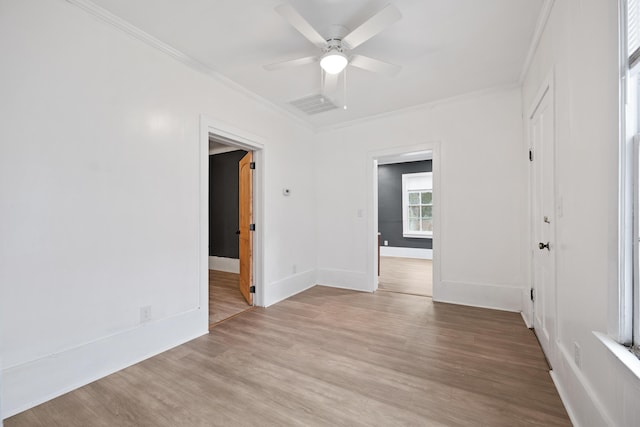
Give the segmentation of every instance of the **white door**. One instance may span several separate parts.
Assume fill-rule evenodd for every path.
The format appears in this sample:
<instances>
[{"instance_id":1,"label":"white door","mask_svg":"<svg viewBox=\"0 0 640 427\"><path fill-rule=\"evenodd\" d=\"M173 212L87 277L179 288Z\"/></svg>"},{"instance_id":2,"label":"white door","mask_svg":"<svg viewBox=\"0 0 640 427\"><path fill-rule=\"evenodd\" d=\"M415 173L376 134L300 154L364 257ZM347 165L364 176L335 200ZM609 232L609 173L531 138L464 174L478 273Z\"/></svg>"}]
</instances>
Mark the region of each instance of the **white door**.
<instances>
[{"instance_id":1,"label":"white door","mask_svg":"<svg viewBox=\"0 0 640 427\"><path fill-rule=\"evenodd\" d=\"M532 202L533 260L533 327L549 363L552 364L554 359L552 343L555 339L555 324L556 320L555 297L556 293L555 270L555 253L556 249L555 232L556 213L555 204L554 164L555 160L554 123L554 113L551 90L547 89L544 93L529 120L529 124L532 147Z\"/></svg>"}]
</instances>

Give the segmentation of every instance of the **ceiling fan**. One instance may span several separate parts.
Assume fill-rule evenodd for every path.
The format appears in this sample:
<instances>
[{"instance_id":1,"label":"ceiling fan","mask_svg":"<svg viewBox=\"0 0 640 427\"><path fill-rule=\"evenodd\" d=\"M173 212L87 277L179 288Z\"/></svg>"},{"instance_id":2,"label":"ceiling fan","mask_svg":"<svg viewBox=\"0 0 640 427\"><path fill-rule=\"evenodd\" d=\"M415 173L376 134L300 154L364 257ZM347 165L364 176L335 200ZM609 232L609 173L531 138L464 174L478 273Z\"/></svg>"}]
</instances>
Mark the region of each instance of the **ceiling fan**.
<instances>
[{"instance_id":1,"label":"ceiling fan","mask_svg":"<svg viewBox=\"0 0 640 427\"><path fill-rule=\"evenodd\" d=\"M381 32L397 21L403 16L395 6L390 4L349 32L346 28L340 25L332 25L330 37L324 37L296 10L290 4L283 4L276 7L275 11L285 19L308 40L320 49L319 55L311 56L265 65L265 69L270 71L289 67L305 65L319 61L323 74L323 92L331 91L336 84L338 75L349 65L369 71L393 77L401 70L400 66L362 55L351 53L354 49Z\"/></svg>"}]
</instances>

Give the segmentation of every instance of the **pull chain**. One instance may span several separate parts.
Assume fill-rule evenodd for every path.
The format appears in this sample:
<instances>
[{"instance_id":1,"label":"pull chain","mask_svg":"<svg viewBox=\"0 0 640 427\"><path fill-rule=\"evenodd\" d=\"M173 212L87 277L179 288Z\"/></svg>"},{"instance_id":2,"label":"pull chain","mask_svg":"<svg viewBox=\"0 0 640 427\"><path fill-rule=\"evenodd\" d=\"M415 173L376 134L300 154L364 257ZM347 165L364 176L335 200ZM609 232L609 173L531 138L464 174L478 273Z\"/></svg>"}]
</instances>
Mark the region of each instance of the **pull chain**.
<instances>
[{"instance_id":1,"label":"pull chain","mask_svg":"<svg viewBox=\"0 0 640 427\"><path fill-rule=\"evenodd\" d=\"M345 110L347 110L347 68L345 68L343 72L343 105L344 103L343 108Z\"/></svg>"}]
</instances>

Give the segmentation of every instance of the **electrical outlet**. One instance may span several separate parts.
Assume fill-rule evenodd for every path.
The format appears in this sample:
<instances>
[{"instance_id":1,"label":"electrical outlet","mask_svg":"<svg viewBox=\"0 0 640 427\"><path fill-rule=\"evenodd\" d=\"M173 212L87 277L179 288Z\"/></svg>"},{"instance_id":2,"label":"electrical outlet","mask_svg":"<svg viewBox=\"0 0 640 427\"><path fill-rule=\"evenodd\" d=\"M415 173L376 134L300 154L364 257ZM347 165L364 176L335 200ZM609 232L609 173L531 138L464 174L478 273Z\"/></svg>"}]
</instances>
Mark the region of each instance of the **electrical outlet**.
<instances>
[{"instance_id":1,"label":"electrical outlet","mask_svg":"<svg viewBox=\"0 0 640 427\"><path fill-rule=\"evenodd\" d=\"M293 264L292 268L292 272L293 274L297 273L297 265L295 264Z\"/></svg>"},{"instance_id":2,"label":"electrical outlet","mask_svg":"<svg viewBox=\"0 0 640 427\"><path fill-rule=\"evenodd\" d=\"M388 246L389 244L388 240L384 240L384 246Z\"/></svg>"},{"instance_id":3,"label":"electrical outlet","mask_svg":"<svg viewBox=\"0 0 640 427\"><path fill-rule=\"evenodd\" d=\"M140 308L140 323L144 323L150 321L151 319L151 306L144 306Z\"/></svg>"},{"instance_id":4,"label":"electrical outlet","mask_svg":"<svg viewBox=\"0 0 640 427\"><path fill-rule=\"evenodd\" d=\"M577 367L580 368L581 366L581 349L578 343L576 342L574 342L574 361Z\"/></svg>"}]
</instances>

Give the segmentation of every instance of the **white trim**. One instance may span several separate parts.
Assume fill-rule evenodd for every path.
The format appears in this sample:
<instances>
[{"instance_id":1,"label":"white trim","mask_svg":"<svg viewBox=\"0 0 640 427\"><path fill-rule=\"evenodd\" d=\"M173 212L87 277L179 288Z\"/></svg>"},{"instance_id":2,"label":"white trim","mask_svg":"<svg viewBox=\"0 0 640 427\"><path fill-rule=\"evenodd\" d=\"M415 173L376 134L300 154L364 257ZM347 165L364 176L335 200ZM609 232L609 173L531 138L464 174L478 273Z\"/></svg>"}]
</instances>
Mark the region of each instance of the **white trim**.
<instances>
[{"instance_id":1,"label":"white trim","mask_svg":"<svg viewBox=\"0 0 640 427\"><path fill-rule=\"evenodd\" d=\"M238 147L224 146L226 147L220 147L209 150L209 155L217 155L235 151L239 150L238 149Z\"/></svg>"},{"instance_id":2,"label":"white trim","mask_svg":"<svg viewBox=\"0 0 640 427\"><path fill-rule=\"evenodd\" d=\"M151 47L166 54L188 66L207 75L212 77L225 86L262 105L268 109L283 115L295 121L310 130L315 131L315 127L310 123L263 97L249 90L232 80L215 71L214 69L177 49L176 49L153 36L127 21L117 16L89 0L65 0L69 3L81 9L111 26L145 43Z\"/></svg>"},{"instance_id":3,"label":"white trim","mask_svg":"<svg viewBox=\"0 0 640 427\"><path fill-rule=\"evenodd\" d=\"M380 255L383 257L396 257L403 258L426 259L433 259L433 249L413 248L398 247L384 246L380 246Z\"/></svg>"},{"instance_id":4,"label":"white trim","mask_svg":"<svg viewBox=\"0 0 640 427\"><path fill-rule=\"evenodd\" d=\"M437 284L434 279L433 293L434 295L433 300L437 302L441 302L514 312L521 312L522 306L521 296L522 288L516 285L503 285L442 280Z\"/></svg>"},{"instance_id":5,"label":"white trim","mask_svg":"<svg viewBox=\"0 0 640 427\"><path fill-rule=\"evenodd\" d=\"M341 129L348 128L384 119L411 113L416 111L432 109L443 105L454 104L479 97L492 95L502 93L521 88L521 83L508 83L510 84L500 85L493 87L450 97L431 101L391 111L373 115L351 120L329 125L320 126L316 128L316 133L328 132Z\"/></svg>"},{"instance_id":6,"label":"white trim","mask_svg":"<svg viewBox=\"0 0 640 427\"><path fill-rule=\"evenodd\" d=\"M555 69L552 67L542 82L537 93L527 111L526 122L526 142L530 150L533 149L533 144L531 132L531 120L545 96L550 96L550 102L553 109L554 127L552 131L554 140L553 148L554 152L554 163L551 167L554 178L554 188L553 192L554 208L554 215L560 216L557 211L557 199L558 195L556 177L557 175L556 166L558 155L556 128L557 130L555 100L555 89L554 85ZM528 249L529 288L527 292L534 288L534 253L535 249L534 222L534 164L536 160L536 154L534 149L533 156L533 162L529 162L528 181L528 224L527 243ZM525 292L525 297L522 302L523 312L530 317L529 324L534 328L534 303ZM557 328L558 323L557 310L557 259L554 259L555 270L553 279L554 281L554 292L556 293L553 297L554 301L553 312L555 316L554 331L554 337L558 337ZM556 219L553 224L554 229L553 234L556 239L558 235L556 227L558 221ZM546 355L552 364L552 355ZM552 256L556 257L556 251L554 251Z\"/></svg>"},{"instance_id":7,"label":"white trim","mask_svg":"<svg viewBox=\"0 0 640 427\"><path fill-rule=\"evenodd\" d=\"M603 403L580 369L575 363L571 354L563 345L558 345L558 367L553 370L551 374L554 383L573 425L579 427L582 425L597 426L616 426ZM584 420L584 424L580 423Z\"/></svg>"},{"instance_id":8,"label":"white trim","mask_svg":"<svg viewBox=\"0 0 640 427\"><path fill-rule=\"evenodd\" d=\"M403 233L403 237L408 238L431 239L432 239L433 235L434 234L430 231L419 232L413 231L414 232Z\"/></svg>"},{"instance_id":9,"label":"white trim","mask_svg":"<svg viewBox=\"0 0 640 427\"><path fill-rule=\"evenodd\" d=\"M430 142L420 144L390 148L382 150L372 151L367 154L367 175L370 180L366 189L367 205L370 209L366 209L367 215L367 266L363 284L354 285L354 289L373 292L378 289L378 245L377 178L377 159L399 155L406 153L429 150L433 152L432 161L433 193L433 223L434 227L433 238L433 273L434 297L438 296L436 289L440 281L440 256L441 252L440 247L441 242L440 235L440 207L442 203L442 186L440 168L440 142Z\"/></svg>"},{"instance_id":10,"label":"white trim","mask_svg":"<svg viewBox=\"0 0 640 427\"><path fill-rule=\"evenodd\" d=\"M313 287L316 285L316 270L312 269L289 276L276 282L270 283L270 291L267 299L264 304L265 307L270 306Z\"/></svg>"},{"instance_id":11,"label":"white trim","mask_svg":"<svg viewBox=\"0 0 640 427\"><path fill-rule=\"evenodd\" d=\"M264 214L264 184L265 170L268 166L265 161L265 140L249 132L224 122L200 115L200 227L199 258L201 262L201 301L208 301L208 239L204 236L208 236L208 199L209 195L208 184L209 177L208 164L209 138L211 134L215 140L253 152L253 159L257 166L253 178L253 216L256 227L253 237L253 252L254 274L253 278L256 291L254 298L254 305L265 306L265 295L264 246L265 227Z\"/></svg>"},{"instance_id":12,"label":"white trim","mask_svg":"<svg viewBox=\"0 0 640 427\"><path fill-rule=\"evenodd\" d=\"M629 117L635 110L632 105L627 106L627 102L634 104L632 99L628 99L629 91L629 79L626 25L626 13L627 1L620 1L620 11L619 58L620 62L619 101L618 181L617 255L618 261L615 285L610 287L608 294L608 333L620 343L631 344L638 336L634 337L634 309L633 292L637 285L637 277L633 277L636 271L638 257L633 255L637 248L637 219L633 212L637 212L636 200L637 166L637 137L628 137L636 133L636 129L631 129L636 121L634 117ZM634 92L631 98L637 98Z\"/></svg>"},{"instance_id":13,"label":"white trim","mask_svg":"<svg viewBox=\"0 0 640 427\"><path fill-rule=\"evenodd\" d=\"M631 353L629 349L614 340L606 334L594 331L593 333L604 346L614 355L616 359L634 375L638 379L640 379L640 359Z\"/></svg>"},{"instance_id":14,"label":"white trim","mask_svg":"<svg viewBox=\"0 0 640 427\"><path fill-rule=\"evenodd\" d=\"M208 261L208 266L209 270L213 270L226 272L239 274L239 268L240 264L239 259L230 258L224 257L213 256L209 256Z\"/></svg>"},{"instance_id":15,"label":"white trim","mask_svg":"<svg viewBox=\"0 0 640 427\"><path fill-rule=\"evenodd\" d=\"M519 83L523 84L526 77L543 34L551 13L555 0L544 0L536 25L532 39L520 73Z\"/></svg>"},{"instance_id":16,"label":"white trim","mask_svg":"<svg viewBox=\"0 0 640 427\"><path fill-rule=\"evenodd\" d=\"M208 306L155 321L151 321L117 333L88 342L24 363L5 368L2 373L3 377L3 417L9 417L78 388L208 333ZM127 351L114 351L114 349L127 349Z\"/></svg>"},{"instance_id":17,"label":"white trim","mask_svg":"<svg viewBox=\"0 0 640 427\"><path fill-rule=\"evenodd\" d=\"M572 406L568 405L568 397L567 392L562 385L558 376L552 369L549 373L561 399L569 417L571 422L574 427L579 427L580 425L578 421L575 413Z\"/></svg>"},{"instance_id":18,"label":"white trim","mask_svg":"<svg viewBox=\"0 0 640 427\"><path fill-rule=\"evenodd\" d=\"M387 157L378 159L378 165L385 165L403 163L424 161L431 160L433 153L428 150L426 151L421 151L410 153L405 153L400 155L392 156Z\"/></svg>"},{"instance_id":19,"label":"white trim","mask_svg":"<svg viewBox=\"0 0 640 427\"><path fill-rule=\"evenodd\" d=\"M363 272L337 269L331 269L321 268L317 270L316 283L323 286L367 292L371 292L375 291L371 288L370 283L367 279L367 274ZM377 278L376 280L376 288L377 286ZM376 279L377 277L377 270L376 272Z\"/></svg>"},{"instance_id":20,"label":"white trim","mask_svg":"<svg viewBox=\"0 0 640 427\"><path fill-rule=\"evenodd\" d=\"M528 329L532 329L532 325L529 322L523 311L521 311L521 316L523 320L523 321Z\"/></svg>"}]
</instances>

